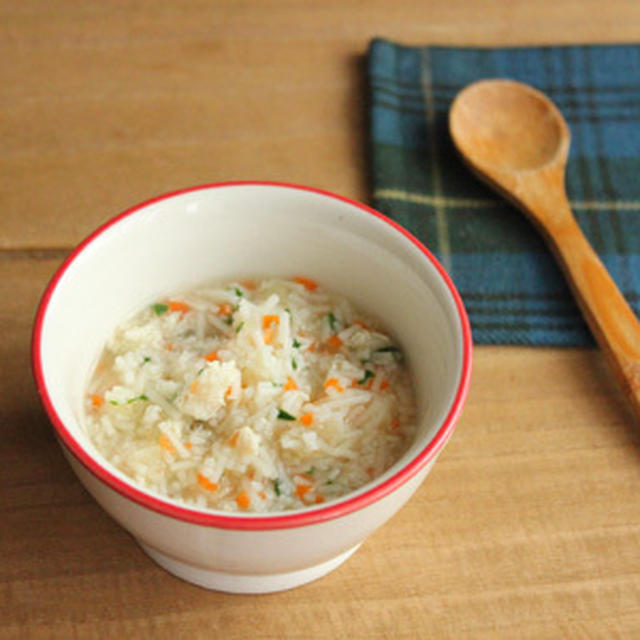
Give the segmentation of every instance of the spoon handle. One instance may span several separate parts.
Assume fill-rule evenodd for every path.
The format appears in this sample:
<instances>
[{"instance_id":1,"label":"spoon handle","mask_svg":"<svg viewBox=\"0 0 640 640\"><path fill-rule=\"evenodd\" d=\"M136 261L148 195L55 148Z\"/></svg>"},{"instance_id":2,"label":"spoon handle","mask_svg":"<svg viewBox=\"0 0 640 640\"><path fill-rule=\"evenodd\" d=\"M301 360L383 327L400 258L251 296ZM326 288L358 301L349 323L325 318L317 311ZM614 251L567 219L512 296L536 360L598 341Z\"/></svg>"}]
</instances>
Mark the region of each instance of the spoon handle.
<instances>
[{"instance_id":1,"label":"spoon handle","mask_svg":"<svg viewBox=\"0 0 640 640\"><path fill-rule=\"evenodd\" d=\"M553 223L544 225L551 246L565 274L583 314L595 338L607 357L638 418L640 418L640 323L601 261L582 232L564 195L556 200L556 210Z\"/></svg>"}]
</instances>

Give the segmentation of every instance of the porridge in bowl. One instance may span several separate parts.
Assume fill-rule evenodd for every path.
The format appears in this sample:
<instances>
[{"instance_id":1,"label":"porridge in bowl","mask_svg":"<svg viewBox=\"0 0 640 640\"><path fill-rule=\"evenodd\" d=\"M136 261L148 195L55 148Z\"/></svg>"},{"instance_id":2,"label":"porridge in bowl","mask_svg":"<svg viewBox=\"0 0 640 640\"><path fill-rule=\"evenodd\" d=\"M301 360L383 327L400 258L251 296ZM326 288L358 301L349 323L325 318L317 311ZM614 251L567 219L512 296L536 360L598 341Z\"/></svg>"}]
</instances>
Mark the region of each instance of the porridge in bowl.
<instances>
[{"instance_id":1,"label":"porridge in bowl","mask_svg":"<svg viewBox=\"0 0 640 640\"><path fill-rule=\"evenodd\" d=\"M237 281L198 289L155 302L118 327L107 343L89 385L86 401L87 429L93 443L106 459L140 486L192 506L235 512L263 513L303 508L330 501L357 489L383 473L407 451L415 433L415 404L411 377L399 347L375 320L355 309L347 299L326 291L310 278Z\"/></svg>"}]
</instances>

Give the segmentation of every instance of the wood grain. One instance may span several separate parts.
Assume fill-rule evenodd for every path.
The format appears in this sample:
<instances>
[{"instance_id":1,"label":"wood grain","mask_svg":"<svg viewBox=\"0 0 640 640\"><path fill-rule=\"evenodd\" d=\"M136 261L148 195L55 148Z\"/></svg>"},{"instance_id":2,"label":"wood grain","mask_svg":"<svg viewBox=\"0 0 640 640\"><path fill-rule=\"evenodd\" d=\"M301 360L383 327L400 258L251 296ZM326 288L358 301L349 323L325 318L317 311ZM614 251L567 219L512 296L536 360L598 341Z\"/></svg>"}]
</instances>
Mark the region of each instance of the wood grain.
<instances>
[{"instance_id":1,"label":"wood grain","mask_svg":"<svg viewBox=\"0 0 640 640\"><path fill-rule=\"evenodd\" d=\"M0 247L70 247L104 220L132 204L162 192L196 183L232 179L281 179L322 187L362 199L368 198L366 161L366 95L362 59L369 40L379 34L411 43L498 44L632 40L638 37L640 6L633 0L613 0L604 8L595 2L540 0L536 2L433 2L344 0L268 2L142 2L130 7L123 3L57 2L54 8L37 1L15 3L4 1L0 7L0 56L11 63L0 66L3 145L0 154L0 188L4 205Z\"/></svg>"},{"instance_id":2,"label":"wood grain","mask_svg":"<svg viewBox=\"0 0 640 640\"><path fill-rule=\"evenodd\" d=\"M424 485L400 513L375 535L341 568L320 581L290 592L256 597L220 595L188 585L159 570L81 488L63 458L37 400L29 369L29 340L36 304L46 283L68 249L100 223L123 208L163 191L200 182L236 178L273 178L308 183L362 199L368 198L364 56L369 38L379 34L411 43L496 44L639 41L640 5L632 0L519 2L335 0L180 2L32 2L0 2L0 124L3 137L0 152L0 398L0 483L0 638L345 638L640 638L640 502L640 436L597 350L477 348L470 398L456 433Z\"/></svg>"}]
</instances>

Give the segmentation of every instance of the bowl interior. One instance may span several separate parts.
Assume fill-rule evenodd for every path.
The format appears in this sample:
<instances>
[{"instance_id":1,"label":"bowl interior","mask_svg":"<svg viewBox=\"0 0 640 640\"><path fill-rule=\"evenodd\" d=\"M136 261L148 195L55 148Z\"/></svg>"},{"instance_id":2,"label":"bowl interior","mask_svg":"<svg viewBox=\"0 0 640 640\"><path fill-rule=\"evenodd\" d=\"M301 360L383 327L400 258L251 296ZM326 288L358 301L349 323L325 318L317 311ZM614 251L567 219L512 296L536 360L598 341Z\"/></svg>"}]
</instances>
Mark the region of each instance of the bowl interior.
<instances>
[{"instance_id":1,"label":"bowl interior","mask_svg":"<svg viewBox=\"0 0 640 640\"><path fill-rule=\"evenodd\" d=\"M412 368L418 405L419 432L407 454L377 482L392 474L427 445L444 422L462 382L464 352L463 323L450 290L436 267L414 242L382 218L352 203L314 191L277 185L244 184L200 188L157 200L121 215L99 231L77 251L52 287L42 320L39 346L42 380L53 408L71 437L109 473L129 482L94 449L83 428L83 408L86 385L108 336L123 319L160 297L211 282L240 277L304 275L349 298L357 306L377 316L400 343Z\"/></svg>"}]
</instances>

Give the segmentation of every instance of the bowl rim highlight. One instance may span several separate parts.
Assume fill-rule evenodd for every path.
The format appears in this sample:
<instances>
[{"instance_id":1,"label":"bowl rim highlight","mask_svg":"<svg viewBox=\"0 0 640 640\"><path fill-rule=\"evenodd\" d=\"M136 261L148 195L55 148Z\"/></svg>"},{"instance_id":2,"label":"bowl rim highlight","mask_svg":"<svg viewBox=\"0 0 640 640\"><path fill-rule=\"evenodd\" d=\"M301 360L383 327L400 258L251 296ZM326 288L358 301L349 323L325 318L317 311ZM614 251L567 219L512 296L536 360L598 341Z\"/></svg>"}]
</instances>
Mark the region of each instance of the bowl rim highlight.
<instances>
[{"instance_id":1,"label":"bowl rim highlight","mask_svg":"<svg viewBox=\"0 0 640 640\"><path fill-rule=\"evenodd\" d=\"M274 530L301 527L339 518L366 507L381 499L409 480L436 456L451 436L463 407L469 389L472 359L472 339L469 321L460 296L450 277L435 257L418 239L396 222L364 204L322 189L283 182L246 180L209 183L175 190L152 198L131 207L106 221L80 243L59 266L47 286L38 305L32 336L31 365L39 396L58 438L71 453L88 471L114 491L142 506L166 516L197 525L235 530ZM235 514L212 510L206 511L174 504L157 497L115 476L88 453L67 428L56 412L45 382L41 354L42 331L50 300L59 282L69 267L84 250L107 230L129 216L153 204L189 193L220 188L247 186L272 187L299 190L334 199L346 203L383 221L415 245L436 270L446 287L455 305L461 329L462 343L462 363L460 376L451 408L436 433L422 450L392 476L386 480L357 495L322 506L284 512L274 515Z\"/></svg>"}]
</instances>

